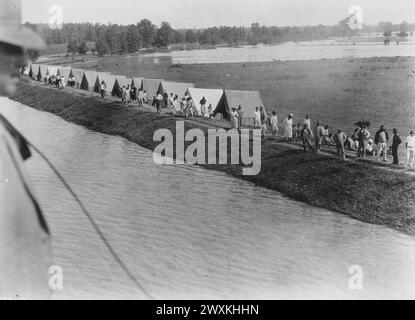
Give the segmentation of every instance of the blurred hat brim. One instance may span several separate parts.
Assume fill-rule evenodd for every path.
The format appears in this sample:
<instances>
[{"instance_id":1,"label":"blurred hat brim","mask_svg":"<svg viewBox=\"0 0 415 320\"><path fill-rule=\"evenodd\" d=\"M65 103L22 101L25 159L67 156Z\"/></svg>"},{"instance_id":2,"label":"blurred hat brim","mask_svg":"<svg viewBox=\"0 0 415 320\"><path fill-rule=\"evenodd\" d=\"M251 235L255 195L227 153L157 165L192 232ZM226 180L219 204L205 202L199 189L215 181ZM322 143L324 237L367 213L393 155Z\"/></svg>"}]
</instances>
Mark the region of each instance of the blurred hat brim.
<instances>
[{"instance_id":1,"label":"blurred hat brim","mask_svg":"<svg viewBox=\"0 0 415 320\"><path fill-rule=\"evenodd\" d=\"M0 42L3 42L9 44L27 49L41 50L45 48L46 46L45 42L40 36L30 29L26 27L22 26L8 26L0 25Z\"/></svg>"}]
</instances>

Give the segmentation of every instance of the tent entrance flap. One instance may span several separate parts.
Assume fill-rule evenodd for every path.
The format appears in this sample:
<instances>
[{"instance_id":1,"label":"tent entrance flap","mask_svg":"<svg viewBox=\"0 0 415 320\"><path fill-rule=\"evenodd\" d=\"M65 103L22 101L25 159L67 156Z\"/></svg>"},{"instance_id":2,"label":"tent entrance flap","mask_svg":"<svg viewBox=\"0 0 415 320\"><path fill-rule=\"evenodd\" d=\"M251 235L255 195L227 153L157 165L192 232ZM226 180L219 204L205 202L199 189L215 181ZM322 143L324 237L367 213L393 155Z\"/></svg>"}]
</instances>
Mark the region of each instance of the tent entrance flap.
<instances>
[{"instance_id":1,"label":"tent entrance flap","mask_svg":"<svg viewBox=\"0 0 415 320\"><path fill-rule=\"evenodd\" d=\"M225 120L230 120L230 115L232 108L236 108L236 109L240 106L242 109L242 126L249 126L253 125L253 121L254 113L257 107L263 107L266 113L264 105L261 99L258 91L245 91L229 90L225 90L223 96L214 112L214 116L218 113L222 113Z\"/></svg>"}]
</instances>

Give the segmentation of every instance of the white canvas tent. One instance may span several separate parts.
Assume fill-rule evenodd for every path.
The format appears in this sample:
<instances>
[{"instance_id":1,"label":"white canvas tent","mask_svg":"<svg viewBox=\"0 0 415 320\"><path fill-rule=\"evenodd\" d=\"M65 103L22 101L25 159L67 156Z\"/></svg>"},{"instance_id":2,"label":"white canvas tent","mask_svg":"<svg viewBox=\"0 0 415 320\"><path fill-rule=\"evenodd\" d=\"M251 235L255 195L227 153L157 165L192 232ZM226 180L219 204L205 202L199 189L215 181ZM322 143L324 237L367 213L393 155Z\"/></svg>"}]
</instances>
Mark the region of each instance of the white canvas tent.
<instances>
[{"instance_id":1,"label":"white canvas tent","mask_svg":"<svg viewBox=\"0 0 415 320\"><path fill-rule=\"evenodd\" d=\"M181 99L189 88L194 88L194 84L192 83L180 83L174 82L162 81L160 84L158 91L160 93L167 93L170 98L170 96L172 92L174 96L176 95Z\"/></svg>"},{"instance_id":2,"label":"white canvas tent","mask_svg":"<svg viewBox=\"0 0 415 320\"><path fill-rule=\"evenodd\" d=\"M47 74L47 72L49 65L42 64L41 63L39 67L38 78L39 76L41 81Z\"/></svg>"},{"instance_id":3,"label":"white canvas tent","mask_svg":"<svg viewBox=\"0 0 415 320\"><path fill-rule=\"evenodd\" d=\"M125 76L116 76L116 78L113 89L112 94L119 97L122 97L122 88L123 86L128 87L126 86L131 86L132 79Z\"/></svg>"},{"instance_id":4,"label":"white canvas tent","mask_svg":"<svg viewBox=\"0 0 415 320\"><path fill-rule=\"evenodd\" d=\"M69 67L58 67L58 71L57 71L59 75L64 77L65 81L65 86L67 83L71 72L71 68Z\"/></svg>"},{"instance_id":5,"label":"white canvas tent","mask_svg":"<svg viewBox=\"0 0 415 320\"><path fill-rule=\"evenodd\" d=\"M144 78L142 82L142 87L140 88L146 91L147 100L148 100L151 102L156 95L162 81L165 81L162 79L146 79Z\"/></svg>"},{"instance_id":6,"label":"white canvas tent","mask_svg":"<svg viewBox=\"0 0 415 320\"><path fill-rule=\"evenodd\" d=\"M75 87L78 88L80 87L83 77L84 73L84 70L75 68L73 68L72 67L70 76L73 76L75 79Z\"/></svg>"},{"instance_id":7,"label":"white canvas tent","mask_svg":"<svg viewBox=\"0 0 415 320\"><path fill-rule=\"evenodd\" d=\"M131 86L135 86L138 90L139 89L142 87L142 81L144 78L137 77L133 77L132 79Z\"/></svg>"},{"instance_id":8,"label":"white canvas tent","mask_svg":"<svg viewBox=\"0 0 415 320\"><path fill-rule=\"evenodd\" d=\"M98 92L99 92L100 88L100 84L103 78L104 77L110 74L109 72L97 72L97 76L94 86L93 91Z\"/></svg>"},{"instance_id":9,"label":"white canvas tent","mask_svg":"<svg viewBox=\"0 0 415 320\"><path fill-rule=\"evenodd\" d=\"M31 64L30 73L29 71L29 76L33 79L37 80L39 74L39 70L40 68L39 64Z\"/></svg>"},{"instance_id":10,"label":"white canvas tent","mask_svg":"<svg viewBox=\"0 0 415 320\"><path fill-rule=\"evenodd\" d=\"M88 70L85 70L83 74L83 77L80 85L80 89L89 91L93 91L94 88L96 83L97 77L97 72Z\"/></svg>"},{"instance_id":11,"label":"white canvas tent","mask_svg":"<svg viewBox=\"0 0 415 320\"><path fill-rule=\"evenodd\" d=\"M230 112L233 107L238 108L239 104L242 108L243 115L242 120L242 125L245 126L249 125L253 125L253 121L254 113L256 108L261 106L265 108L263 104L258 91L244 91L228 90L224 90L224 93L217 106L213 113L216 115L221 114L224 119L230 120Z\"/></svg>"},{"instance_id":12,"label":"white canvas tent","mask_svg":"<svg viewBox=\"0 0 415 320\"><path fill-rule=\"evenodd\" d=\"M221 89L211 89L193 88L189 88L186 92L187 96L188 94L193 101L193 102L197 110L199 116L202 116L201 111L201 106L200 102L204 97L206 101L205 107L206 105L206 111L208 107L208 106L212 104L212 111L215 110L223 94L223 90Z\"/></svg>"},{"instance_id":13,"label":"white canvas tent","mask_svg":"<svg viewBox=\"0 0 415 320\"><path fill-rule=\"evenodd\" d=\"M47 70L47 74L51 75L50 76L54 75L57 76L58 71L58 67L56 66L48 66Z\"/></svg>"},{"instance_id":14,"label":"white canvas tent","mask_svg":"<svg viewBox=\"0 0 415 320\"><path fill-rule=\"evenodd\" d=\"M113 91L116 79L116 76L109 74L102 74L98 75L98 80L96 83L96 91L99 92L102 80L103 81L104 81L106 85L106 92L110 94L111 95Z\"/></svg>"}]
</instances>

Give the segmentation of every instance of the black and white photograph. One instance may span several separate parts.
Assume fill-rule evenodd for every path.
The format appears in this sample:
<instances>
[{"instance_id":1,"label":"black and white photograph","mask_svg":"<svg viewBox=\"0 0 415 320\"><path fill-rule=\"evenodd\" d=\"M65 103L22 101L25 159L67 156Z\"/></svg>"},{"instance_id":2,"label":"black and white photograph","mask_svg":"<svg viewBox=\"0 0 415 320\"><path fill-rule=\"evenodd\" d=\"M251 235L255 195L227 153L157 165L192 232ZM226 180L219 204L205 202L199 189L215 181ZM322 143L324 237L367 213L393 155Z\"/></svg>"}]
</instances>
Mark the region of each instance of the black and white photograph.
<instances>
[{"instance_id":1,"label":"black and white photograph","mask_svg":"<svg viewBox=\"0 0 415 320\"><path fill-rule=\"evenodd\" d=\"M156 302L150 314L180 319L204 315L228 316L261 315L263 308L254 301L319 300L414 300L415 292L415 0L117 0L0 0L0 300L142 300ZM184 306L186 301L206 301L196 309ZM181 306L162 302L181 301Z\"/></svg>"}]
</instances>

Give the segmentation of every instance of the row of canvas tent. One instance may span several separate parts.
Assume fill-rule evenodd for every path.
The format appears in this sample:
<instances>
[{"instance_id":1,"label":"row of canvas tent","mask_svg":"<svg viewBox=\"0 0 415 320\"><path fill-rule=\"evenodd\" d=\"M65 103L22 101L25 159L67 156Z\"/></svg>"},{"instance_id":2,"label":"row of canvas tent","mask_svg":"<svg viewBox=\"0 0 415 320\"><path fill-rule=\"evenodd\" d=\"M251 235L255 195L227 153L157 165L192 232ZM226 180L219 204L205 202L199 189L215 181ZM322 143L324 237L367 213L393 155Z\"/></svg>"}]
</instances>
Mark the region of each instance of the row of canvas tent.
<instances>
[{"instance_id":1,"label":"row of canvas tent","mask_svg":"<svg viewBox=\"0 0 415 320\"><path fill-rule=\"evenodd\" d=\"M129 78L122 75L113 75L108 72L100 72L67 67L56 66L41 64L32 64L24 68L21 72L38 81L42 81L46 75L59 75L64 76L66 83L70 77L74 77L75 81L76 87L80 89L95 92L99 92L101 82L104 81L108 91L114 96L121 97L123 87L134 86L138 89L146 91L147 97L150 101L159 93L167 93L167 95L177 95L180 99L185 96L189 96L193 101L199 115L201 115L201 105L200 103L204 97L206 101L205 107L211 105L215 118L230 120L231 108L241 106L243 114L242 125L252 125L255 108L261 106L265 109L258 91L245 91L214 89L195 88L194 83L180 83L169 81L162 79L151 79L135 77Z\"/></svg>"}]
</instances>

